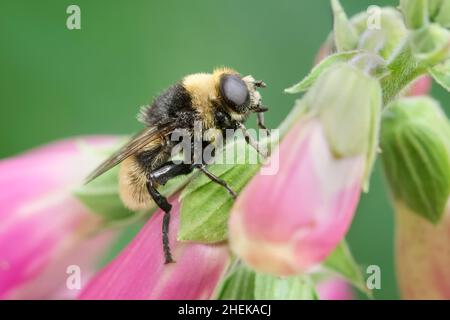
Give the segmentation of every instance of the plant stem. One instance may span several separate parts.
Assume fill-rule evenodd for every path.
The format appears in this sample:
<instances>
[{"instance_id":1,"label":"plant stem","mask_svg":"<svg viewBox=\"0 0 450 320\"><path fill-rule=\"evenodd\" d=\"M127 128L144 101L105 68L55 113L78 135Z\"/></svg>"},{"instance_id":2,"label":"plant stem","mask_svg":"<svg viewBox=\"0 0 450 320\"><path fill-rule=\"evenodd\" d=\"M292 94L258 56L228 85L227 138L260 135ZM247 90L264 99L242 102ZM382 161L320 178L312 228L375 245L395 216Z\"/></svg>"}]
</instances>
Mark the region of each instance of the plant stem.
<instances>
[{"instance_id":1,"label":"plant stem","mask_svg":"<svg viewBox=\"0 0 450 320\"><path fill-rule=\"evenodd\" d=\"M426 73L427 69L419 63L412 53L408 41L405 42L398 53L391 62L387 66L389 73L383 76L380 80L383 92L383 105L385 106L392 100L411 82L422 74Z\"/></svg>"}]
</instances>

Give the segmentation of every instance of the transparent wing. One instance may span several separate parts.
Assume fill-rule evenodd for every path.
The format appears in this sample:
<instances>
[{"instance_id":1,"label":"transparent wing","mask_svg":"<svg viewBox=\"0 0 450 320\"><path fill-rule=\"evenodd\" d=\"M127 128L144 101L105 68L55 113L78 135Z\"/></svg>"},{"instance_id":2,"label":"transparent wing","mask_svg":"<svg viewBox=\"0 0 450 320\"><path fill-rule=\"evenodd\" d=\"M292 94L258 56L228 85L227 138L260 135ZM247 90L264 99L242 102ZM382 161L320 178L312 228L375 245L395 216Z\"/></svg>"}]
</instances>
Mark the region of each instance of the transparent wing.
<instances>
[{"instance_id":1,"label":"transparent wing","mask_svg":"<svg viewBox=\"0 0 450 320\"><path fill-rule=\"evenodd\" d=\"M151 127L143 130L137 134L128 142L116 152L113 154L98 167L86 178L85 183L88 183L120 163L143 148L150 144L159 142L163 137L167 135L173 130L172 125L166 125L162 128Z\"/></svg>"}]
</instances>

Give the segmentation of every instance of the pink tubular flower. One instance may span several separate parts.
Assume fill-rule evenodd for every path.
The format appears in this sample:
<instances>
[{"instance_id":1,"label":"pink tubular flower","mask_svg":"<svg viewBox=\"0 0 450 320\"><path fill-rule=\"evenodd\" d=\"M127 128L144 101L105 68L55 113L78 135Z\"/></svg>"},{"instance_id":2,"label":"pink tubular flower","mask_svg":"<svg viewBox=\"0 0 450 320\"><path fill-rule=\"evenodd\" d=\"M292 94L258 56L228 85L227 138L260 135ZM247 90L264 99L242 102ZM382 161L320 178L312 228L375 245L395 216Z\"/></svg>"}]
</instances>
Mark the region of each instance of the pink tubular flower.
<instances>
[{"instance_id":1,"label":"pink tubular flower","mask_svg":"<svg viewBox=\"0 0 450 320\"><path fill-rule=\"evenodd\" d=\"M318 283L317 288L318 295L320 300L353 300L354 298L353 292L350 285L342 279L338 278L330 278Z\"/></svg>"},{"instance_id":2,"label":"pink tubular flower","mask_svg":"<svg viewBox=\"0 0 450 320\"><path fill-rule=\"evenodd\" d=\"M334 66L319 77L305 96L299 102L289 117L295 120L290 122L290 129L269 161L279 161L277 174L265 175L262 169L245 188L232 209L229 225L229 238L231 247L238 256L255 269L262 272L285 276L306 272L323 261L344 237L352 221L363 185L370 173L378 140L379 117L381 106L381 89L377 80L351 64L341 63Z\"/></svg>"},{"instance_id":3,"label":"pink tubular flower","mask_svg":"<svg viewBox=\"0 0 450 320\"><path fill-rule=\"evenodd\" d=\"M114 260L91 281L81 295L80 299L135 299L139 300L150 299L209 299L226 269L229 261L228 249L225 244L217 245L209 245L194 243L183 243L176 241L176 235L178 231L179 217L179 203L174 197L171 202L173 206L171 216L169 238L173 255L176 262L171 264L164 264L164 257L161 241L161 227L163 212L160 210L155 213L140 232L118 257Z\"/></svg>"},{"instance_id":4,"label":"pink tubular flower","mask_svg":"<svg viewBox=\"0 0 450 320\"><path fill-rule=\"evenodd\" d=\"M450 200L448 203L447 208L439 224L435 225L418 215L398 200L395 204L396 212L396 261L397 273L402 299L437 299L450 300L450 275L449 271L450 265Z\"/></svg>"},{"instance_id":5,"label":"pink tubular flower","mask_svg":"<svg viewBox=\"0 0 450 320\"><path fill-rule=\"evenodd\" d=\"M67 268L72 265L80 266L82 283L86 281L93 272L99 259L99 255L110 243L113 237L112 233L103 233L96 236L87 237L99 223L98 217L92 214L72 196L72 188L78 185L97 163L85 155L82 145L98 148L110 146L117 140L106 137L87 137L57 142L0 162L0 258L0 299L40 299L73 297L78 292L67 289L66 282L68 277Z\"/></svg>"},{"instance_id":6,"label":"pink tubular flower","mask_svg":"<svg viewBox=\"0 0 450 320\"><path fill-rule=\"evenodd\" d=\"M288 134L282 142L279 149L279 172L274 176L258 174L244 190L233 208L229 225L230 243L235 252L251 266L260 271L282 275L289 275L303 272L320 262L329 255L348 230L359 198L365 165L364 155L337 159L332 154L321 122L314 118L298 123Z\"/></svg>"}]
</instances>

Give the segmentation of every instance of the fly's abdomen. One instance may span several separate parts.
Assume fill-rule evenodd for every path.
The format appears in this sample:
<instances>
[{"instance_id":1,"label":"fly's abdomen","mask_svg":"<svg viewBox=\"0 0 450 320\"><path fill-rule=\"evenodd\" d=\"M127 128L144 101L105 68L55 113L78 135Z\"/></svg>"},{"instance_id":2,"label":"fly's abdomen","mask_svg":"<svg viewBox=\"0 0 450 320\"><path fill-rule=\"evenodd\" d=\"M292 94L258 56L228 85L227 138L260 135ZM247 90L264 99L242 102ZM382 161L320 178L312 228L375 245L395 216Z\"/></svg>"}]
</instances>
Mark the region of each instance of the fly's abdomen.
<instances>
[{"instance_id":1,"label":"fly's abdomen","mask_svg":"<svg viewBox=\"0 0 450 320\"><path fill-rule=\"evenodd\" d=\"M124 159L120 167L119 176L119 193L122 201L126 207L133 211L147 210L154 206L153 200L148 193L146 185L147 181L147 175L145 170L140 165L134 156Z\"/></svg>"}]
</instances>

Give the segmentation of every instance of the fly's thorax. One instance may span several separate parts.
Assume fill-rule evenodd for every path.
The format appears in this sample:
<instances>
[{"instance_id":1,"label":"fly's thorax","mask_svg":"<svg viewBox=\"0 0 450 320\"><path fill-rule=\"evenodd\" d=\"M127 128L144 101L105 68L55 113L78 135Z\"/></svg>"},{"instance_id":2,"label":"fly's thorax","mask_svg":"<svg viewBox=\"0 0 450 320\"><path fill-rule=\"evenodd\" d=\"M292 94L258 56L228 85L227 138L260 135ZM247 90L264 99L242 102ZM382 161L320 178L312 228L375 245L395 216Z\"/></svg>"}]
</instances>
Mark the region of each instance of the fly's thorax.
<instances>
[{"instance_id":1,"label":"fly's thorax","mask_svg":"<svg viewBox=\"0 0 450 320\"><path fill-rule=\"evenodd\" d=\"M218 99L214 78L212 74L202 73L197 73L185 77L182 82L184 87L189 94L191 98L191 102L193 111L197 113L199 119L203 122L203 126L207 128L214 126L214 115L213 102Z\"/></svg>"}]
</instances>

